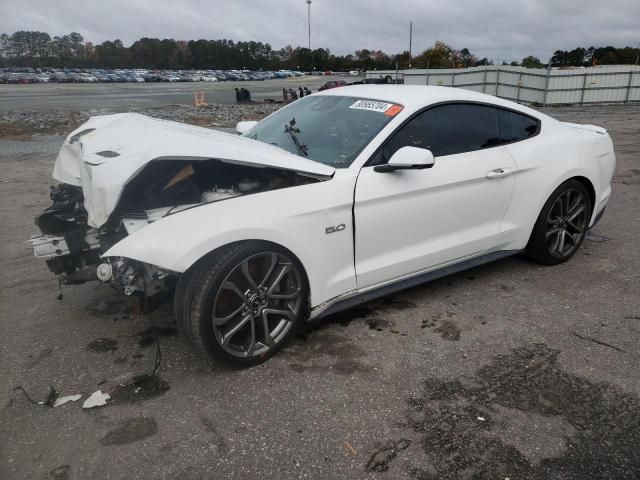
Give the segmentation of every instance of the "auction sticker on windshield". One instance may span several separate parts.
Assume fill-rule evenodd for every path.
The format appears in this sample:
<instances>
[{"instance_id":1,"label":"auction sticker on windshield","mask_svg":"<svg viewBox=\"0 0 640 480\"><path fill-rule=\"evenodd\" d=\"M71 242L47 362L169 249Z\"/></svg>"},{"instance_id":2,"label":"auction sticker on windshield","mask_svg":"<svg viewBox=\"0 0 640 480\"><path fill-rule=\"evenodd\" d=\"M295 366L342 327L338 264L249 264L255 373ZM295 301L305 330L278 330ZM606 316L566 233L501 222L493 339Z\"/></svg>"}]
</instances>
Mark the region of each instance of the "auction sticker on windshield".
<instances>
[{"instance_id":1,"label":"auction sticker on windshield","mask_svg":"<svg viewBox=\"0 0 640 480\"><path fill-rule=\"evenodd\" d=\"M348 108L355 109L373 111L382 113L393 112L389 114L392 116L395 115L402 110L401 106L390 103L378 101L368 100L358 100Z\"/></svg>"}]
</instances>

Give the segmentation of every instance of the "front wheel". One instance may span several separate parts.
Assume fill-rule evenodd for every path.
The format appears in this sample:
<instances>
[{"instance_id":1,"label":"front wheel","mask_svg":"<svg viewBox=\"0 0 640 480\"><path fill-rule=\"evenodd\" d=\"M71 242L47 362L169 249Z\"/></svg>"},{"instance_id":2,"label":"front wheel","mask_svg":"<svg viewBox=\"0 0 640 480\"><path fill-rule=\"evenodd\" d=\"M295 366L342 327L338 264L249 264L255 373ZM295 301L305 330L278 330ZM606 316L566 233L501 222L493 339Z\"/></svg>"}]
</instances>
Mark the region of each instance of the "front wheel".
<instances>
[{"instance_id":1,"label":"front wheel","mask_svg":"<svg viewBox=\"0 0 640 480\"><path fill-rule=\"evenodd\" d=\"M543 208L536 222L526 249L527 256L540 263L548 265L555 265L568 260L575 254L585 237L591 216L592 208L589 193L583 184L576 180L569 180L558 187L552 194Z\"/></svg>"},{"instance_id":2,"label":"front wheel","mask_svg":"<svg viewBox=\"0 0 640 480\"><path fill-rule=\"evenodd\" d=\"M308 284L301 264L290 252L274 244L256 241L248 241L224 248L205 257L180 279L176 290L175 309L177 323L186 336L196 345L202 348L215 360L228 366L243 367L255 365L265 361L282 347L304 320L308 310Z\"/></svg>"}]
</instances>

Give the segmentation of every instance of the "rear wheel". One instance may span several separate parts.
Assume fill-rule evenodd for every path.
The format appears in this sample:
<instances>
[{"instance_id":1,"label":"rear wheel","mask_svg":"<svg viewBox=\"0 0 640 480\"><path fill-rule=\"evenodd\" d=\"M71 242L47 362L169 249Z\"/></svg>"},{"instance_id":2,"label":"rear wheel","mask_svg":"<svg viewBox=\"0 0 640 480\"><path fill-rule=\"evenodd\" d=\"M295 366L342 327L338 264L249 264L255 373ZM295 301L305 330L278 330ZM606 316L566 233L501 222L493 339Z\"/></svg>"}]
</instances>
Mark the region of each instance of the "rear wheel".
<instances>
[{"instance_id":1,"label":"rear wheel","mask_svg":"<svg viewBox=\"0 0 640 480\"><path fill-rule=\"evenodd\" d=\"M175 310L178 324L188 338L196 345L207 351L214 360L230 366L251 366L262 362L281 349L307 315L308 297L308 286L301 264L290 252L276 245L264 242L248 241L225 248L204 258L181 278L176 291Z\"/></svg>"},{"instance_id":2,"label":"rear wheel","mask_svg":"<svg viewBox=\"0 0 640 480\"><path fill-rule=\"evenodd\" d=\"M541 263L548 265L553 265L561 263L572 257L580 246L586 234L592 210L591 201L587 190L583 184L576 180L569 180L558 187L549 198L538 217L526 249L528 256Z\"/></svg>"}]
</instances>

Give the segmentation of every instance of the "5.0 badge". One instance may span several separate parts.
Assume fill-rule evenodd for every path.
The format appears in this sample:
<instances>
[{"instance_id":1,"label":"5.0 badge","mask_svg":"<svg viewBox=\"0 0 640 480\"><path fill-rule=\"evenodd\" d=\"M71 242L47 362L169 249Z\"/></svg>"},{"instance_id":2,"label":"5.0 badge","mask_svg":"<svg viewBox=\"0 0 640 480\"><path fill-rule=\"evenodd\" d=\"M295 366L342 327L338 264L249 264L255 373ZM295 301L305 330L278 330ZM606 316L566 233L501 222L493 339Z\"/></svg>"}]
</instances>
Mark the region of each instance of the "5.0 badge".
<instances>
[{"instance_id":1,"label":"5.0 badge","mask_svg":"<svg viewBox=\"0 0 640 480\"><path fill-rule=\"evenodd\" d=\"M346 228L345 225L346 224L340 224L336 226L334 226L326 227L325 232L327 234L329 234L337 232L342 231Z\"/></svg>"}]
</instances>

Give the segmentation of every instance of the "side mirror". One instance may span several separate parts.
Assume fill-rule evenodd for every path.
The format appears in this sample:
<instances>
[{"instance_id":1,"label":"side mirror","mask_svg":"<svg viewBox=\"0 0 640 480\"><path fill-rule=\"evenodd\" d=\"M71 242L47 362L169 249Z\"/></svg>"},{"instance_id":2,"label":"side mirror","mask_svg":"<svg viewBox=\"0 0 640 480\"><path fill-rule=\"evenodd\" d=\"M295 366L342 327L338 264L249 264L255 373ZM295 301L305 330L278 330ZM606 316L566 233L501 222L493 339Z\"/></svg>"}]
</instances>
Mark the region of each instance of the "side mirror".
<instances>
[{"instance_id":1,"label":"side mirror","mask_svg":"<svg viewBox=\"0 0 640 480\"><path fill-rule=\"evenodd\" d=\"M238 122L235 128L236 132L241 135L245 133L254 127L258 122L256 121L241 121L239 122Z\"/></svg>"},{"instance_id":2,"label":"side mirror","mask_svg":"<svg viewBox=\"0 0 640 480\"><path fill-rule=\"evenodd\" d=\"M397 170L424 169L433 167L435 163L435 159L431 151L427 149L409 146L405 146L396 151L385 165L378 165L374 167L374 171L384 173L389 172L393 172Z\"/></svg>"}]
</instances>

